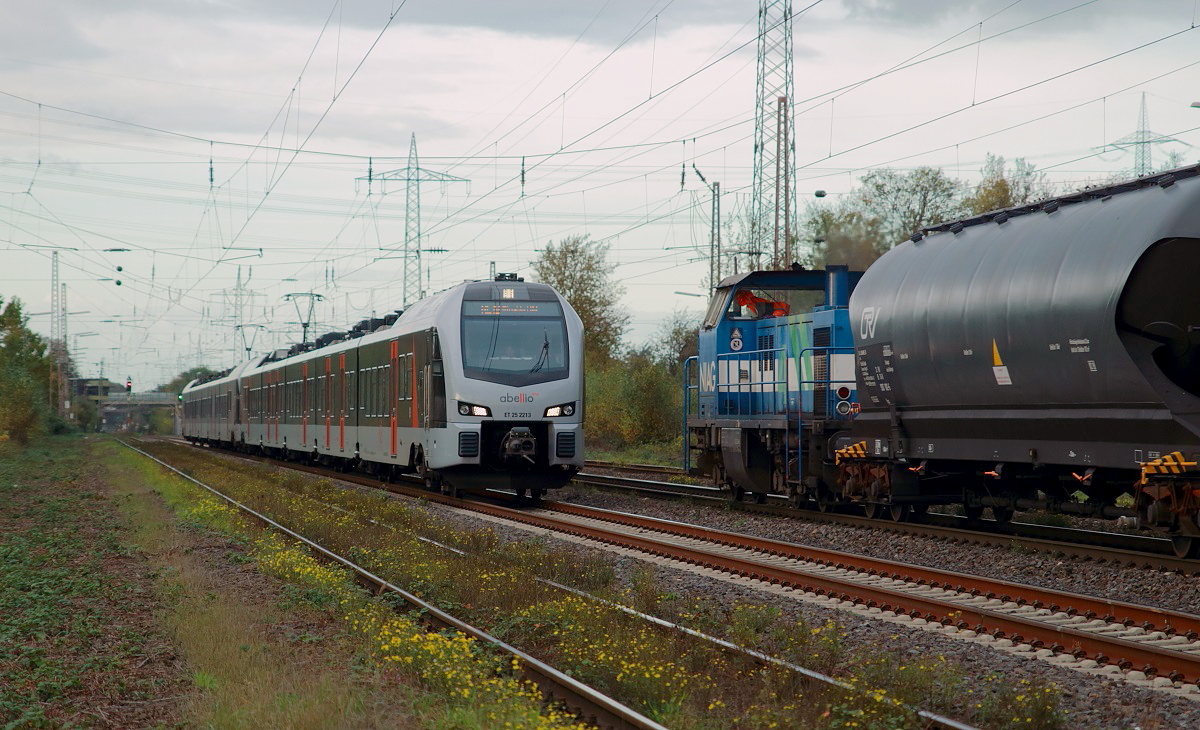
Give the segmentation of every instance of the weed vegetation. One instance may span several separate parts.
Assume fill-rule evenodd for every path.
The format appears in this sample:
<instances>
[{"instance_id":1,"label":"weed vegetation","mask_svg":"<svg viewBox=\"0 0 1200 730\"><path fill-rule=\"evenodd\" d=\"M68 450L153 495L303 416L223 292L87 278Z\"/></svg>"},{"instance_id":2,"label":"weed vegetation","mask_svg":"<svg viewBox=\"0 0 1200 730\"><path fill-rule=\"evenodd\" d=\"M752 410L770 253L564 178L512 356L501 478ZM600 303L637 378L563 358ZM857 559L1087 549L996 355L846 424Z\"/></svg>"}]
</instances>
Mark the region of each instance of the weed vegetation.
<instances>
[{"instance_id":1,"label":"weed vegetation","mask_svg":"<svg viewBox=\"0 0 1200 730\"><path fill-rule=\"evenodd\" d=\"M745 606L726 616L696 598L664 594L647 568L619 577L608 558L540 538L506 542L493 530L455 527L420 505L266 466L216 460L192 448L162 445L154 449L202 481L219 486L235 498L448 611L515 644L672 728L868 727L905 728L917 723L907 705L946 712L983 726L1055 728L1061 723L1056 687L1026 685L995 675L978 688L958 666L941 656L905 661L847 650L844 630L835 623L810 624L786 618L774 607ZM284 539L251 525L223 504L146 462L142 466L187 519L241 539L255 563L323 606L371 645L371 660L441 692L468 720L465 727L556 727L571 721L557 712L517 716L542 704L537 691L515 679L505 661L460 634L427 632L410 616L389 611L354 587L348 574L318 563ZM701 641L659 629L614 608L552 587L545 581L555 581L835 676L862 690L848 693L805 684L796 673L729 654Z\"/></svg>"},{"instance_id":2,"label":"weed vegetation","mask_svg":"<svg viewBox=\"0 0 1200 730\"><path fill-rule=\"evenodd\" d=\"M242 560L283 581L290 606L319 612L347 642L358 648L355 672L369 682L397 684L397 704L411 713L406 722L415 727L478 728L577 728L574 718L548 705L536 687L515 677L512 664L455 632L427 632L416 614L397 613L393 602L362 590L347 571L319 562L303 547L251 521L229 504L133 452L112 443L105 461L153 485L188 527L215 532L234 540ZM298 687L270 674L270 665L247 673L245 665L269 665L272 657L259 657L256 648L226 637L222 621L197 610L182 629L213 624L213 630L191 631L184 643L191 645L197 667L191 679L203 694L195 715L203 726L231 727L404 727L403 719L363 715L360 696L348 695L333 676ZM200 467L195 477L217 485L241 499L262 502L239 487L254 486L254 476L228 468L221 475ZM284 496L278 512L263 503L257 505L269 514L295 517L303 505L268 480L265 489ZM330 530L355 521L341 514ZM292 676L295 668L281 667L275 667Z\"/></svg>"},{"instance_id":3,"label":"weed vegetation","mask_svg":"<svg viewBox=\"0 0 1200 730\"><path fill-rule=\"evenodd\" d=\"M658 442L645 442L628 446L623 448L612 448L608 449L594 448L589 444L588 457L595 460L612 462L620 464L640 464L670 466L679 466L681 461L681 438L677 437L673 440Z\"/></svg>"}]
</instances>

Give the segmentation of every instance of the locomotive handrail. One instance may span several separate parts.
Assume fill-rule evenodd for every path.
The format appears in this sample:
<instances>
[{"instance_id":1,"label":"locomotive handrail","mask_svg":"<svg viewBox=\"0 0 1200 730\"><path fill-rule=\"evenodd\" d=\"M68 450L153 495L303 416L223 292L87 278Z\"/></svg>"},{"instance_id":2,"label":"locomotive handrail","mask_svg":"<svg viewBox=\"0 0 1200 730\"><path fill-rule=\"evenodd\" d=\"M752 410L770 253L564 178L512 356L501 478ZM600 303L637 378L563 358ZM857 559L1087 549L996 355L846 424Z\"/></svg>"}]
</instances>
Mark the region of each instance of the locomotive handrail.
<instances>
[{"instance_id":1,"label":"locomotive handrail","mask_svg":"<svg viewBox=\"0 0 1200 730\"><path fill-rule=\"evenodd\" d=\"M681 369L683 386L683 397L681 442L682 448L682 465L685 473L690 472L690 452L687 423L690 413L691 395L690 391L696 391L698 399L699 389L699 383L691 384L689 378L692 374L693 370L698 364L698 356L691 356L686 358Z\"/></svg>"}]
</instances>

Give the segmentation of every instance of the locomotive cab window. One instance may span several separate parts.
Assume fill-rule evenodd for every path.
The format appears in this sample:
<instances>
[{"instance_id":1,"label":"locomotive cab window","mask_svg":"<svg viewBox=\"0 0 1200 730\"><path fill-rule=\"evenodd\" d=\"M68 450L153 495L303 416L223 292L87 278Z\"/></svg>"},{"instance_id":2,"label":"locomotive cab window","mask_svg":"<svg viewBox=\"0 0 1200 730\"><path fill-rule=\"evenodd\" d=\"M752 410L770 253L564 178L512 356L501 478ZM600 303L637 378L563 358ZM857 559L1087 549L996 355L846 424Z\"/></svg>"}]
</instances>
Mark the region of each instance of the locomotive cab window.
<instances>
[{"instance_id":1,"label":"locomotive cab window","mask_svg":"<svg viewBox=\"0 0 1200 730\"><path fill-rule=\"evenodd\" d=\"M726 304L723 314L730 320L754 320L776 318L809 311L824 303L824 292L800 289L763 289L755 287L743 286L736 288Z\"/></svg>"},{"instance_id":2,"label":"locomotive cab window","mask_svg":"<svg viewBox=\"0 0 1200 730\"><path fill-rule=\"evenodd\" d=\"M724 287L716 290L711 299L703 321L703 329L711 329L717 325L725 311L725 306L730 294L730 287Z\"/></svg>"},{"instance_id":3,"label":"locomotive cab window","mask_svg":"<svg viewBox=\"0 0 1200 730\"><path fill-rule=\"evenodd\" d=\"M462 351L464 375L469 378L515 386L521 386L566 378L569 373L569 357L564 312L557 300L501 299L484 301L464 299L462 311Z\"/></svg>"},{"instance_id":4,"label":"locomotive cab window","mask_svg":"<svg viewBox=\"0 0 1200 730\"><path fill-rule=\"evenodd\" d=\"M785 316L791 313L792 307L788 300L790 294L795 292L779 291L771 291L750 287L738 287L729 302L727 316L731 319L751 320Z\"/></svg>"}]
</instances>

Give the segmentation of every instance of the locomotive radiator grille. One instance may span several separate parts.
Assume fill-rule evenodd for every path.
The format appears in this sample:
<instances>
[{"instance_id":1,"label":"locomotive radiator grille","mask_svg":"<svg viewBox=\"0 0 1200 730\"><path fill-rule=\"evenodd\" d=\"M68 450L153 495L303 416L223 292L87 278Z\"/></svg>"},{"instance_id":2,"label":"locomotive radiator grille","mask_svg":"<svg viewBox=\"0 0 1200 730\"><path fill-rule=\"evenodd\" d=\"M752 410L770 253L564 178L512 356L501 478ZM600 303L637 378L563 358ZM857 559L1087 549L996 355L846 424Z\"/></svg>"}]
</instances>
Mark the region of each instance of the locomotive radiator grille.
<instances>
[{"instance_id":1,"label":"locomotive radiator grille","mask_svg":"<svg viewBox=\"0 0 1200 730\"><path fill-rule=\"evenodd\" d=\"M829 351L818 348L828 348L831 343L831 333L829 327L822 327L813 329L813 342L814 352L812 357L814 386L813 393L813 417L818 420L825 419L828 415L829 387Z\"/></svg>"}]
</instances>

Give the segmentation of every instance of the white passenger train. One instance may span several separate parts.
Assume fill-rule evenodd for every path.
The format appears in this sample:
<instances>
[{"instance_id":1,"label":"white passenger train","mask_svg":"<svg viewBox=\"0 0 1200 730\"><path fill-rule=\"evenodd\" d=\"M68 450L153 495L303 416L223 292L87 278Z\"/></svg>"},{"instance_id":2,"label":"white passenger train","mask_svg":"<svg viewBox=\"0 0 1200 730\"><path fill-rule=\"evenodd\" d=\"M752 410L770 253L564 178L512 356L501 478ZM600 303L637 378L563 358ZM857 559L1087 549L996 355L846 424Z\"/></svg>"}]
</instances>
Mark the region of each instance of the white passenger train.
<instances>
[{"instance_id":1,"label":"white passenger train","mask_svg":"<svg viewBox=\"0 0 1200 730\"><path fill-rule=\"evenodd\" d=\"M503 485L537 497L545 490L562 486L583 466L583 331L579 316L553 288L502 274L493 281L465 283L417 302L399 316L361 322L350 332L322 336L315 343L251 360L215 377L190 383L184 390L183 436L191 442L258 451L285 459L307 459L342 468L358 468L385 478L416 471L430 485L450 492Z\"/></svg>"}]
</instances>

